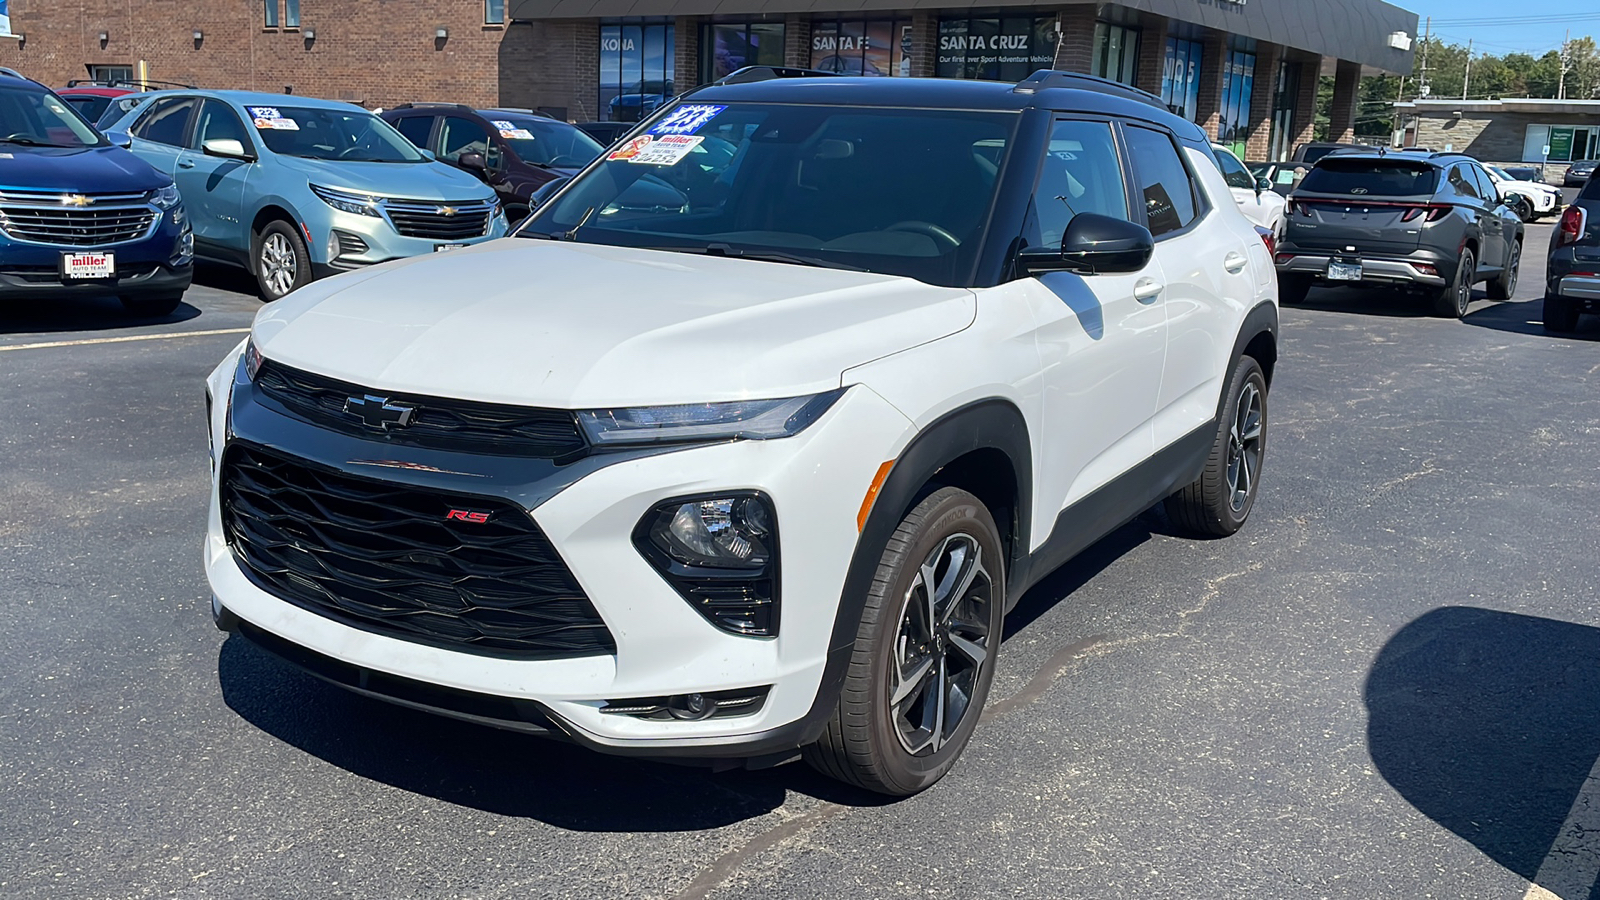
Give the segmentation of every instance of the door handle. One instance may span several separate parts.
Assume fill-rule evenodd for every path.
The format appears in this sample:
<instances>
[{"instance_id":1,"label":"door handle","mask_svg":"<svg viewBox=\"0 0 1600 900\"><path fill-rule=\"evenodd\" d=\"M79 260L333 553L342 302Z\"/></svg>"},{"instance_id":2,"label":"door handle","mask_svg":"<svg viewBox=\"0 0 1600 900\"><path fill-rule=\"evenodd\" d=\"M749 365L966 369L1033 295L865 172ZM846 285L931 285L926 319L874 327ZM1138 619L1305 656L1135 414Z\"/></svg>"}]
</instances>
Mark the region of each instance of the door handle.
<instances>
[{"instance_id":1,"label":"door handle","mask_svg":"<svg viewBox=\"0 0 1600 900\"><path fill-rule=\"evenodd\" d=\"M176 165L180 168L194 168L196 164L194 161L186 159L180 159Z\"/></svg>"},{"instance_id":2,"label":"door handle","mask_svg":"<svg viewBox=\"0 0 1600 900\"><path fill-rule=\"evenodd\" d=\"M1150 302L1157 298L1164 289L1164 285L1151 278L1143 278L1134 285L1133 295L1136 301L1143 302Z\"/></svg>"},{"instance_id":3,"label":"door handle","mask_svg":"<svg viewBox=\"0 0 1600 900\"><path fill-rule=\"evenodd\" d=\"M1224 259L1223 263L1225 270L1232 274L1236 274L1242 271L1248 262L1245 256L1236 251L1230 251Z\"/></svg>"}]
</instances>

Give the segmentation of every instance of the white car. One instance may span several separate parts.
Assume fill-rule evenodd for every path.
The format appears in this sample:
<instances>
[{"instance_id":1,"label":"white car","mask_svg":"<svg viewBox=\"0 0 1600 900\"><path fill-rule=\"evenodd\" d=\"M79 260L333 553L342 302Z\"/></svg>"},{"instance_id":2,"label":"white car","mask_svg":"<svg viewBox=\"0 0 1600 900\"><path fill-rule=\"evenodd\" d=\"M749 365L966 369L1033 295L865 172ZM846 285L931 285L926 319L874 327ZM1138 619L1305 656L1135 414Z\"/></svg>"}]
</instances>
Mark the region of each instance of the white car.
<instances>
[{"instance_id":1,"label":"white car","mask_svg":"<svg viewBox=\"0 0 1600 900\"><path fill-rule=\"evenodd\" d=\"M1221 145L1213 144L1211 148L1214 160L1241 212L1255 224L1264 228L1272 235L1275 244L1282 239L1286 220L1286 198L1272 190L1272 183L1265 178L1257 179L1229 149Z\"/></svg>"},{"instance_id":2,"label":"white car","mask_svg":"<svg viewBox=\"0 0 1600 900\"><path fill-rule=\"evenodd\" d=\"M1496 166L1484 164L1484 167L1503 195L1514 195L1526 200L1526 209L1520 212L1525 222L1559 212L1561 204L1561 193L1558 188L1544 183L1516 179L1504 170Z\"/></svg>"},{"instance_id":3,"label":"white car","mask_svg":"<svg viewBox=\"0 0 1600 900\"><path fill-rule=\"evenodd\" d=\"M320 280L269 306L208 381L214 483L204 555L217 624L344 687L385 700L624 754L776 764L802 755L826 773L893 796L922 790L948 771L976 726L1001 651L1002 616L1035 582L1117 526L1163 500L1174 522L1197 535L1229 535L1243 524L1257 496L1278 324L1275 271L1262 240L1236 208L1198 127L1100 81L1055 72L1017 85L929 79L760 78L760 70L681 96L573 180L509 239Z\"/></svg>"}]
</instances>

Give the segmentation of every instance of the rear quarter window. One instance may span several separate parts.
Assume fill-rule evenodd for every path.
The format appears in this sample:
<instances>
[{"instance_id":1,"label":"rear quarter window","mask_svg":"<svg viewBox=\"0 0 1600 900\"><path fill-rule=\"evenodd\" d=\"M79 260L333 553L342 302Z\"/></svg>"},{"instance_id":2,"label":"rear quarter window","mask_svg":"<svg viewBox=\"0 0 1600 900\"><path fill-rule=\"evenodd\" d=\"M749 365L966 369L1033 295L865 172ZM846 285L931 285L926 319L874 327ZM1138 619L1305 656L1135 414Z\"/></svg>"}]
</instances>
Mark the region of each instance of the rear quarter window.
<instances>
[{"instance_id":1,"label":"rear quarter window","mask_svg":"<svg viewBox=\"0 0 1600 900\"><path fill-rule=\"evenodd\" d=\"M1302 180L1300 188L1309 192L1366 196L1408 196L1431 195L1438 185L1438 171L1431 166L1403 160L1348 159L1328 158L1320 162Z\"/></svg>"}]
</instances>

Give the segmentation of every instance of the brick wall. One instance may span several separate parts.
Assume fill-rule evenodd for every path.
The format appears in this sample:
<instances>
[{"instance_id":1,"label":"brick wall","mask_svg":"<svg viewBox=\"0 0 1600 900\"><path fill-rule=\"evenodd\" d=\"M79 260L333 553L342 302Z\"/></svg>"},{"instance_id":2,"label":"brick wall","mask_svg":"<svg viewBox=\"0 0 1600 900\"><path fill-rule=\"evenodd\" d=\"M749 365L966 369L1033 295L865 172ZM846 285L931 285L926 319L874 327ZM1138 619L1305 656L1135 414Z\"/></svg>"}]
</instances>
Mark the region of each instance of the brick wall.
<instances>
[{"instance_id":1,"label":"brick wall","mask_svg":"<svg viewBox=\"0 0 1600 900\"><path fill-rule=\"evenodd\" d=\"M1195 120L1210 138L1215 139L1219 131L1223 81L1222 75L1228 54L1227 34L1209 30L1203 39L1202 60L1199 81Z\"/></svg>"},{"instance_id":2,"label":"brick wall","mask_svg":"<svg viewBox=\"0 0 1600 900\"><path fill-rule=\"evenodd\" d=\"M481 0L436 3L419 0L302 0L300 29L264 29L263 0L83 0L71 5L52 0L11 0L12 30L27 36L24 44L0 40L0 66L12 67L50 86L63 86L70 79L87 77L87 64L136 66L147 61L149 78L198 84L202 87L281 91L289 84L295 93L386 107L409 100L448 100L477 105L511 104L518 97L546 97L561 101L531 104L576 107L566 73L581 70L584 52L597 57L597 40L587 40L583 26L568 21L538 25L486 26ZM502 71L502 59L522 70L549 73L546 84L524 85ZM550 67L526 68L528 60L550 60ZM446 27L449 38L438 42L435 31ZM205 35L197 48L191 33L197 29ZM103 48L97 36L103 31L108 38ZM585 100L592 114L594 98ZM314 29L315 41L304 39Z\"/></svg>"},{"instance_id":3,"label":"brick wall","mask_svg":"<svg viewBox=\"0 0 1600 900\"><path fill-rule=\"evenodd\" d=\"M1302 56L1300 64L1299 87L1291 129L1292 135L1289 145L1288 152L1292 154L1295 146L1313 141L1315 136L1316 97L1319 83L1322 58L1318 56Z\"/></svg>"},{"instance_id":4,"label":"brick wall","mask_svg":"<svg viewBox=\"0 0 1600 900\"><path fill-rule=\"evenodd\" d=\"M785 52L785 64L792 67L809 68L811 64L812 25L809 17L797 15L787 15L784 22Z\"/></svg>"},{"instance_id":5,"label":"brick wall","mask_svg":"<svg viewBox=\"0 0 1600 900\"><path fill-rule=\"evenodd\" d=\"M1553 113L1536 114L1511 112L1476 113L1466 111L1459 119L1448 113L1419 116L1416 145L1443 151L1448 144L1454 152L1463 152L1483 160L1521 162L1528 125L1543 125L1595 127L1596 123L1594 116Z\"/></svg>"},{"instance_id":6,"label":"brick wall","mask_svg":"<svg viewBox=\"0 0 1600 900\"><path fill-rule=\"evenodd\" d=\"M1254 72L1249 121L1250 130L1246 140L1245 159L1251 161L1268 159L1271 131L1271 117L1276 95L1278 71L1285 49L1280 45L1259 41Z\"/></svg>"},{"instance_id":7,"label":"brick wall","mask_svg":"<svg viewBox=\"0 0 1600 900\"><path fill-rule=\"evenodd\" d=\"M1340 59L1336 66L1334 90L1330 110L1328 141L1349 142L1354 140L1354 127L1361 67L1355 63Z\"/></svg>"},{"instance_id":8,"label":"brick wall","mask_svg":"<svg viewBox=\"0 0 1600 900\"><path fill-rule=\"evenodd\" d=\"M1135 79L1135 86L1152 94L1160 95L1164 67L1168 27L1167 17L1151 14L1143 14L1140 18L1141 29Z\"/></svg>"},{"instance_id":9,"label":"brick wall","mask_svg":"<svg viewBox=\"0 0 1600 900\"><path fill-rule=\"evenodd\" d=\"M937 17L934 13L925 10L914 12L912 18L911 72L912 77L935 77L937 70L938 46L938 30Z\"/></svg>"},{"instance_id":10,"label":"brick wall","mask_svg":"<svg viewBox=\"0 0 1600 900\"><path fill-rule=\"evenodd\" d=\"M1096 15L1094 5L1078 5L1065 8L1059 13L1060 33L1054 68L1058 70L1080 73L1090 73L1092 64Z\"/></svg>"}]
</instances>

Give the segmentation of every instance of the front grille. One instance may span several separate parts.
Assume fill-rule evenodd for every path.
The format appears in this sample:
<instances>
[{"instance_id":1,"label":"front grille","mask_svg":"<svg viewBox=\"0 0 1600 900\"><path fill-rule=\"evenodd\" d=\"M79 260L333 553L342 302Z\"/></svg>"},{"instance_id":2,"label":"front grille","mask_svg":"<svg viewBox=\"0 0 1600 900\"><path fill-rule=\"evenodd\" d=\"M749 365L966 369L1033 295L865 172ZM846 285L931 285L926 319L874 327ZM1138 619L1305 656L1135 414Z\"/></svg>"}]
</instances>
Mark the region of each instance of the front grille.
<instances>
[{"instance_id":1,"label":"front grille","mask_svg":"<svg viewBox=\"0 0 1600 900\"><path fill-rule=\"evenodd\" d=\"M90 206L78 207L64 205L63 194L42 192L2 192L0 196L0 230L17 240L71 247L101 247L140 239L148 233L155 221L157 212L145 203L143 194L87 195L94 203Z\"/></svg>"},{"instance_id":2,"label":"front grille","mask_svg":"<svg viewBox=\"0 0 1600 900\"><path fill-rule=\"evenodd\" d=\"M255 446L234 443L224 457L220 487L224 527L234 555L258 584L278 597L316 613L368 631L458 651L517 659L556 659L615 653L613 636L547 538L527 513L504 500L446 493L340 473ZM486 522L448 518L452 511L488 514Z\"/></svg>"},{"instance_id":3,"label":"front grille","mask_svg":"<svg viewBox=\"0 0 1600 900\"><path fill-rule=\"evenodd\" d=\"M303 371L266 360L256 376L256 387L296 416L331 429L360 437L429 448L548 459L563 463L582 457L588 447L570 411L496 404L422 396L389 395L389 399L417 406L408 426L386 430L367 425L344 408L350 398L383 392Z\"/></svg>"},{"instance_id":4,"label":"front grille","mask_svg":"<svg viewBox=\"0 0 1600 900\"><path fill-rule=\"evenodd\" d=\"M445 241L453 241L481 237L487 233L493 208L491 203L483 201L460 203L441 203L393 200L385 200L383 208L399 234L408 237Z\"/></svg>"}]
</instances>

